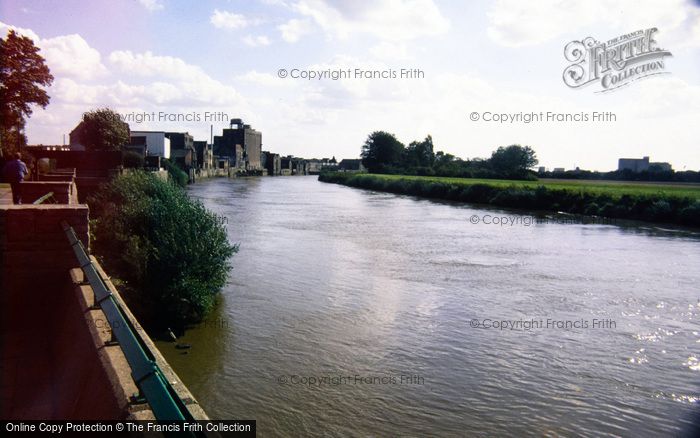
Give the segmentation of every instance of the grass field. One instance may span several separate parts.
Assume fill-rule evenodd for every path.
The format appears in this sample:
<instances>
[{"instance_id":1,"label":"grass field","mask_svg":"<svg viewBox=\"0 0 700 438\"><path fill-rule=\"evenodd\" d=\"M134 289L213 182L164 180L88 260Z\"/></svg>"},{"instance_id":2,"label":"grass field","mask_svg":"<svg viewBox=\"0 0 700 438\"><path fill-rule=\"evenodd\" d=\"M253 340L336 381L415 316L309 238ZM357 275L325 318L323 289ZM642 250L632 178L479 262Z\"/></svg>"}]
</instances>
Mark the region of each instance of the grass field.
<instances>
[{"instance_id":1,"label":"grass field","mask_svg":"<svg viewBox=\"0 0 700 438\"><path fill-rule=\"evenodd\" d=\"M700 199L700 184L684 183L612 181L594 180L575 180L543 179L536 181L524 181L466 178L436 177L428 176L385 175L373 174L371 176L391 180L422 180L428 182L438 182L463 186L478 184L486 184L499 187L521 187L536 188L543 185L549 189L563 189L576 192L585 192L595 194L607 194L617 198L625 194L634 195L662 195L680 197L688 197Z\"/></svg>"},{"instance_id":2,"label":"grass field","mask_svg":"<svg viewBox=\"0 0 700 438\"><path fill-rule=\"evenodd\" d=\"M664 223L700 227L700 184L658 183L578 180L554 180L524 181L395 175L361 174L331 172L319 175L319 181L341 184L359 188L438 199L443 199L468 203L483 204L537 211L548 211Z\"/></svg>"}]
</instances>

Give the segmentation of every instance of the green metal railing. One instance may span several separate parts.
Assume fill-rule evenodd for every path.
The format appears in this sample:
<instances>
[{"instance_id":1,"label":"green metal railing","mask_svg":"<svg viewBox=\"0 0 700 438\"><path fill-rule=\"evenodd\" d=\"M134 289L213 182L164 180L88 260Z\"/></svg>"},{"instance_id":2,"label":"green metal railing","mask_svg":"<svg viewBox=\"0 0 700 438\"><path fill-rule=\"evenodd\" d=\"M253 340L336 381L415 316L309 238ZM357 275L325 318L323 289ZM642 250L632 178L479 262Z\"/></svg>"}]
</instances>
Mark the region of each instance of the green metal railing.
<instances>
[{"instance_id":1,"label":"green metal railing","mask_svg":"<svg viewBox=\"0 0 700 438\"><path fill-rule=\"evenodd\" d=\"M132 376L137 386L151 407L156 419L163 421L193 421L194 419L182 400L170 384L157 364L152 353L139 335L129 319L125 317L124 311L104 282L85 250L81 242L77 237L73 229L64 220L61 225L88 281L94 292L94 306L99 306L106 317L111 327L113 336L120 346L132 371Z\"/></svg>"},{"instance_id":2,"label":"green metal railing","mask_svg":"<svg viewBox=\"0 0 700 438\"><path fill-rule=\"evenodd\" d=\"M55 204L57 203L53 192L50 192L42 196L32 203L36 205L44 203L50 203ZM47 201L51 201L52 202L47 202Z\"/></svg>"}]
</instances>

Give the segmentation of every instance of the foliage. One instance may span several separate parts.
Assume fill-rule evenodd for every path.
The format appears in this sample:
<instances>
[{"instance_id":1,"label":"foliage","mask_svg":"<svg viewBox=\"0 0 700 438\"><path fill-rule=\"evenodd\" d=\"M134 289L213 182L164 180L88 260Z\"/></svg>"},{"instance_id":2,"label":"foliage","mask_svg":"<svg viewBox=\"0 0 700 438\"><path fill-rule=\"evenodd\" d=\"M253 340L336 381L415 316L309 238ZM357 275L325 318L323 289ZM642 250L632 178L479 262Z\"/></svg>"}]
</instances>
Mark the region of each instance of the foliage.
<instances>
[{"instance_id":1,"label":"foliage","mask_svg":"<svg viewBox=\"0 0 700 438\"><path fill-rule=\"evenodd\" d=\"M319 180L362 188L432 198L535 210L550 210L576 214L596 215L615 218L679 224L700 227L700 188L690 189L686 187L612 184L608 185L549 183L522 181L490 180L389 175L352 174L334 172L320 175Z\"/></svg>"},{"instance_id":2,"label":"foliage","mask_svg":"<svg viewBox=\"0 0 700 438\"><path fill-rule=\"evenodd\" d=\"M429 176L436 175L441 176L490 178L525 179L537 180L536 176L529 169L538 163L533 149L528 146L513 145L506 147L501 147L495 151L490 159L481 159L463 160L442 151L434 152L433 138L429 135L422 141L412 141L407 148L392 134L384 131L376 131L369 135L362 148L361 155L363 164L370 173L396 174Z\"/></svg>"},{"instance_id":3,"label":"foliage","mask_svg":"<svg viewBox=\"0 0 700 438\"><path fill-rule=\"evenodd\" d=\"M53 81L53 77L45 63L45 59L39 54L39 50L30 38L18 35L14 30L10 30L6 37L0 41L0 158L3 154L16 151L18 146L26 145L26 138L22 132L26 122L26 118L32 115L32 105L37 105L45 109L51 99L43 87L49 87Z\"/></svg>"},{"instance_id":4,"label":"foliage","mask_svg":"<svg viewBox=\"0 0 700 438\"><path fill-rule=\"evenodd\" d=\"M406 149L403 161L405 167L422 168L430 168L434 165L435 157L434 148L432 138L429 134L422 142L411 142Z\"/></svg>"},{"instance_id":5,"label":"foliage","mask_svg":"<svg viewBox=\"0 0 700 438\"><path fill-rule=\"evenodd\" d=\"M108 271L124 281L127 300L139 317L159 327L182 327L200 320L213 306L215 298L225 283L229 269L228 259L239 249L229 243L221 218L206 210L201 203L189 199L184 191L172 183L145 172L136 171L119 176L88 200L92 214L96 217L92 225L94 236L91 247L103 261Z\"/></svg>"},{"instance_id":6,"label":"foliage","mask_svg":"<svg viewBox=\"0 0 700 438\"><path fill-rule=\"evenodd\" d=\"M143 155L133 151L128 151L123 154L122 159L123 167L133 169L138 169L143 168L145 160Z\"/></svg>"},{"instance_id":7,"label":"foliage","mask_svg":"<svg viewBox=\"0 0 700 438\"><path fill-rule=\"evenodd\" d=\"M637 172L628 169L618 170L607 172L589 171L580 169L564 171L550 171L538 173L538 177L577 180L605 180L628 181L647 181L670 182L700 182L700 172L689 170L684 171L664 170L655 165L651 165L648 170Z\"/></svg>"},{"instance_id":8,"label":"foliage","mask_svg":"<svg viewBox=\"0 0 700 438\"><path fill-rule=\"evenodd\" d=\"M168 173L171 179L174 183L180 187L186 187L189 181L189 176L178 166L174 163L167 159L161 160L163 166Z\"/></svg>"},{"instance_id":9,"label":"foliage","mask_svg":"<svg viewBox=\"0 0 700 438\"><path fill-rule=\"evenodd\" d=\"M121 120L119 114L108 108L103 108L90 111L83 114L82 121L77 129L78 140L88 151L109 150L113 151L120 150L123 145L129 143L130 135L129 125Z\"/></svg>"},{"instance_id":10,"label":"foliage","mask_svg":"<svg viewBox=\"0 0 700 438\"><path fill-rule=\"evenodd\" d=\"M492 153L490 160L490 165L495 172L505 178L510 178L517 179L525 177L528 173L529 169L539 164L534 150L528 146L523 147L519 145L512 145L507 147L500 147Z\"/></svg>"},{"instance_id":11,"label":"foliage","mask_svg":"<svg viewBox=\"0 0 700 438\"><path fill-rule=\"evenodd\" d=\"M391 166L396 166L400 163L405 148L403 144L397 140L394 135L383 131L377 131L370 134L362 147L361 158L362 156L362 163L371 173L377 173Z\"/></svg>"}]
</instances>

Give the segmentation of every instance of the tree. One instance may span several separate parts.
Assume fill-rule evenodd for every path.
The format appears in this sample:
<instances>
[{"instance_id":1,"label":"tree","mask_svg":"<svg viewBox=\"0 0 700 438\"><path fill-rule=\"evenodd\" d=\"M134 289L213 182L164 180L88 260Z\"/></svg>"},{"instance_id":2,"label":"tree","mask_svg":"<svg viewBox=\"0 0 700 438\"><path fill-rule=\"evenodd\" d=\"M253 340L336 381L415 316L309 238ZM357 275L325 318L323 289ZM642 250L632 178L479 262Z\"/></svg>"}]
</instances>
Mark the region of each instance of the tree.
<instances>
[{"instance_id":1,"label":"tree","mask_svg":"<svg viewBox=\"0 0 700 438\"><path fill-rule=\"evenodd\" d=\"M411 142L406 149L405 160L405 165L408 167L432 167L435 160L434 148L432 138L429 134L422 142Z\"/></svg>"},{"instance_id":2,"label":"tree","mask_svg":"<svg viewBox=\"0 0 700 438\"><path fill-rule=\"evenodd\" d=\"M54 79L45 63L45 59L39 54L39 50L30 38L18 35L14 30L10 30L5 39L0 39L0 155L14 151L26 144L26 138L23 132L27 118L33 113L31 105L37 105L45 109L51 99L42 87L49 87Z\"/></svg>"},{"instance_id":3,"label":"tree","mask_svg":"<svg viewBox=\"0 0 700 438\"><path fill-rule=\"evenodd\" d=\"M103 108L87 112L83 114L82 121L76 129L79 143L85 146L86 150L91 151L105 150L109 151L120 150L123 145L128 143L130 139L130 132L129 125L121 120L119 114L108 108Z\"/></svg>"},{"instance_id":4,"label":"tree","mask_svg":"<svg viewBox=\"0 0 700 438\"><path fill-rule=\"evenodd\" d=\"M376 131L369 135L362 148L361 156L363 165L372 173L377 173L382 171L389 167L395 166L400 163L405 147L393 134L382 131Z\"/></svg>"},{"instance_id":5,"label":"tree","mask_svg":"<svg viewBox=\"0 0 700 438\"><path fill-rule=\"evenodd\" d=\"M527 176L528 170L538 164L538 161L534 150L528 146L513 145L506 147L500 147L492 153L489 163L494 171L502 177L509 178L522 178Z\"/></svg>"}]
</instances>

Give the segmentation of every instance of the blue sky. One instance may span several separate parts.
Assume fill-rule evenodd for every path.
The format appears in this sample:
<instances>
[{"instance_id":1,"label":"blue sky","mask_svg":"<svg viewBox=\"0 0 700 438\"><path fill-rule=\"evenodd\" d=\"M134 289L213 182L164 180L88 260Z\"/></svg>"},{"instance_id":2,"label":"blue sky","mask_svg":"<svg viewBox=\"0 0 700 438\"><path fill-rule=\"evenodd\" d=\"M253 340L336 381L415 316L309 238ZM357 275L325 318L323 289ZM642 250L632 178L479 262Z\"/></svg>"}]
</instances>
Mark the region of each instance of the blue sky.
<instances>
[{"instance_id":1,"label":"blue sky","mask_svg":"<svg viewBox=\"0 0 700 438\"><path fill-rule=\"evenodd\" d=\"M3 1L0 5L0 35L13 28L35 39L57 80L48 90L53 100L46 110L36 109L26 128L31 143L59 144L86 110L107 105L121 113L161 111L169 113L225 112L231 117L240 117L263 132L264 149L307 157L356 157L367 134L378 129L394 132L405 144L432 134L437 148L465 158L488 156L496 147L515 143L533 146L545 167L614 169L619 157L651 156L652 160L671 162L676 169L700 169L698 116L700 109L700 7L687 0L652 1L524 2L513 0L462 2L422 0L337 1L327 0L195 1L160 0L102 1ZM664 60L668 74L642 80L613 93L597 94L593 88L571 89L562 82L562 72L568 64L562 53L567 42L591 36L602 41L647 27L658 27L657 43L674 54ZM607 123L525 123L503 124L468 119L473 111L507 113L550 111L560 113L614 111L617 121ZM424 79L362 79L310 81L277 77L280 68L310 70L359 68L366 70L421 68ZM131 123L132 130L147 129L188 131L201 140L209 137L209 122ZM215 133L226 123L216 123Z\"/></svg>"}]
</instances>

